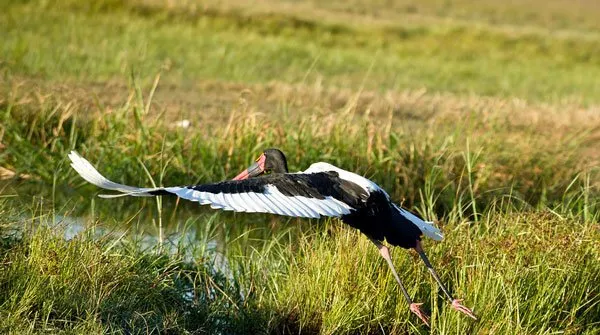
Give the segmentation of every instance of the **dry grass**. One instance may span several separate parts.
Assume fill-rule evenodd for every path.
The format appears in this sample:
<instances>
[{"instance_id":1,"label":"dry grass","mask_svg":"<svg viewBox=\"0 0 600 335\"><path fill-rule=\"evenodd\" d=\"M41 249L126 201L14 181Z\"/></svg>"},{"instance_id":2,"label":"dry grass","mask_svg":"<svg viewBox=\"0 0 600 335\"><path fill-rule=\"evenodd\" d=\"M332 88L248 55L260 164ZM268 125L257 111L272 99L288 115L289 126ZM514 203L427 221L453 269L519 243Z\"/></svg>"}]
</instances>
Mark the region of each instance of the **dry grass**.
<instances>
[{"instance_id":1,"label":"dry grass","mask_svg":"<svg viewBox=\"0 0 600 335\"><path fill-rule=\"evenodd\" d=\"M491 134L507 146L522 147L532 146L537 142L543 146L576 140L581 163L580 170L600 164L600 106L588 106L572 101L556 104L534 103L515 98L509 99L475 96L460 96L452 94L430 93L425 90L379 92L364 90L359 91L325 88L317 83L291 85L279 82L264 84L237 84L218 81L199 81L192 87L160 82L154 92L148 119L175 126L176 122L185 119L190 121L192 129L207 129L211 132L219 133L231 128L236 118L244 119L250 117L258 123L275 126L284 119L293 122L310 122L319 123L322 136L328 136L342 117L348 116L357 121L353 133L358 133L365 121L372 126L384 121L386 126L378 130L379 136L387 138L392 130L429 133L437 131L449 132L458 126L469 129L467 135L477 143L477 138L486 138ZM13 78L2 87L4 102L0 96L0 103L8 103L25 110L34 109L41 105L56 104L73 113L88 117L90 112L97 117L107 113L112 113L135 100L136 90L126 83L117 81L101 83L64 82L59 83L23 78ZM147 84L146 92L152 88ZM501 132L494 131L501 128Z\"/></svg>"}]
</instances>

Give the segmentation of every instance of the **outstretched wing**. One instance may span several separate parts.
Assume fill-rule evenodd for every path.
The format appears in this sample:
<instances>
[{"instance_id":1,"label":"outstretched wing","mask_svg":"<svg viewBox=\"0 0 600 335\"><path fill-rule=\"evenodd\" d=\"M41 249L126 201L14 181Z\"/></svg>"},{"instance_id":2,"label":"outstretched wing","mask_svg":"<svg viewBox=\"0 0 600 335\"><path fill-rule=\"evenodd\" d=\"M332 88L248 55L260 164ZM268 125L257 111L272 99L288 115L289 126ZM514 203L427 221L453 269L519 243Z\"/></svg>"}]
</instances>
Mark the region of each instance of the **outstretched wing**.
<instances>
[{"instance_id":1,"label":"outstretched wing","mask_svg":"<svg viewBox=\"0 0 600 335\"><path fill-rule=\"evenodd\" d=\"M351 213L362 199L366 199L369 195L365 190L357 186L347 185L337 177L336 173L289 174L273 174L258 178L187 186L151 188L140 188L116 183L109 180L103 176L86 160L73 151L69 155L72 167L87 181L101 188L121 192L115 195L99 195L106 198L122 196L141 196L174 195L184 199L197 202L203 205L207 204L214 208L239 212L252 212L269 213L297 217L319 218L321 216L338 217Z\"/></svg>"}]
</instances>

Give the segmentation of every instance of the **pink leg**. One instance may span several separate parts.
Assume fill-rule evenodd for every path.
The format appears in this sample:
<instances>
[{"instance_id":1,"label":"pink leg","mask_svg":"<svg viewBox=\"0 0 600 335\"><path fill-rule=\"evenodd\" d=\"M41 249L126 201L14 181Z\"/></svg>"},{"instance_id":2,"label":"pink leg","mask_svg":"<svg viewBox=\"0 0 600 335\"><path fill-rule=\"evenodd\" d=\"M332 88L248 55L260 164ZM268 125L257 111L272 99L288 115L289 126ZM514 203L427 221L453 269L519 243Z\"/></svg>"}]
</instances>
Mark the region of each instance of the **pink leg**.
<instances>
[{"instance_id":1,"label":"pink leg","mask_svg":"<svg viewBox=\"0 0 600 335\"><path fill-rule=\"evenodd\" d=\"M464 306L460 303L463 299L454 299L440 279L430 262L423 249L419 240L417 242L415 249L418 253L425 264L429 271L440 287L447 298L450 300L452 308L467 315L476 320L478 319L471 309Z\"/></svg>"},{"instance_id":2,"label":"pink leg","mask_svg":"<svg viewBox=\"0 0 600 335\"><path fill-rule=\"evenodd\" d=\"M400 279L393 264L391 257L389 253L389 249L385 246L379 241L371 239L372 242L376 245L379 250L381 255L386 261L392 272L394 277L399 285L404 296L406 300L409 305L410 310L418 317L429 327L429 317L420 307L423 303L414 303L410 297L406 289Z\"/></svg>"}]
</instances>

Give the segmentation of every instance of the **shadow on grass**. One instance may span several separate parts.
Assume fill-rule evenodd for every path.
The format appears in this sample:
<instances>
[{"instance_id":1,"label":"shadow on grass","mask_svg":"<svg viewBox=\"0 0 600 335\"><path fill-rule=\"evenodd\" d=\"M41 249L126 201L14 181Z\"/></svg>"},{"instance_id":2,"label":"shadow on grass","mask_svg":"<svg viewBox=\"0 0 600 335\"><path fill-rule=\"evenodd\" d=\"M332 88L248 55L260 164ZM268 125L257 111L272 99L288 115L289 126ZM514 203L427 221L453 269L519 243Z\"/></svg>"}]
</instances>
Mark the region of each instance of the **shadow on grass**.
<instances>
[{"instance_id":1,"label":"shadow on grass","mask_svg":"<svg viewBox=\"0 0 600 335\"><path fill-rule=\"evenodd\" d=\"M294 312L288 312L261 305L254 301L252 292L246 292L234 281L228 279L206 262L194 264L184 262L176 257L157 253L144 253L126 248L113 249L107 241L97 241L80 238L66 241L43 227L34 232L18 236L9 232L0 230L0 328L0 332L18 333L25 332L76 332L145 333L242 334L320 334L321 323L316 317L310 325L302 324Z\"/></svg>"}]
</instances>

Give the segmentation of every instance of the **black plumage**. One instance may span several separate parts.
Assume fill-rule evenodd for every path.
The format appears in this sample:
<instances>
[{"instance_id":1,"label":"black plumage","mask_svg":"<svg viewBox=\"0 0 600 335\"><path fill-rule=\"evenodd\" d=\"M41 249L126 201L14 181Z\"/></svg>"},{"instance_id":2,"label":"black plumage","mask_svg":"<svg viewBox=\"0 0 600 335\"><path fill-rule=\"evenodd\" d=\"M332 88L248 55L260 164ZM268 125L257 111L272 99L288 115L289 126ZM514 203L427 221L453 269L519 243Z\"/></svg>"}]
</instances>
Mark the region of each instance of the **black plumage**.
<instances>
[{"instance_id":1,"label":"black plumage","mask_svg":"<svg viewBox=\"0 0 600 335\"><path fill-rule=\"evenodd\" d=\"M414 248L417 241L421 240L422 231L415 224L399 213L383 191L377 191L367 192L364 188L350 181L341 178L337 172L333 171L304 174L273 173L241 180L232 180L209 184L188 185L187 189L215 194L223 193L228 194L251 193L266 194L268 185L274 186L284 195L290 197L302 197L318 199L332 197L346 204L352 208L349 214L339 216L343 222L357 229L372 239L379 241L386 241L392 245L407 248ZM285 158L272 160L267 160L265 164L278 171L287 171ZM171 193L160 190L150 192L154 195L167 195ZM271 154L275 153L278 158L277 152L271 149Z\"/></svg>"}]
</instances>

